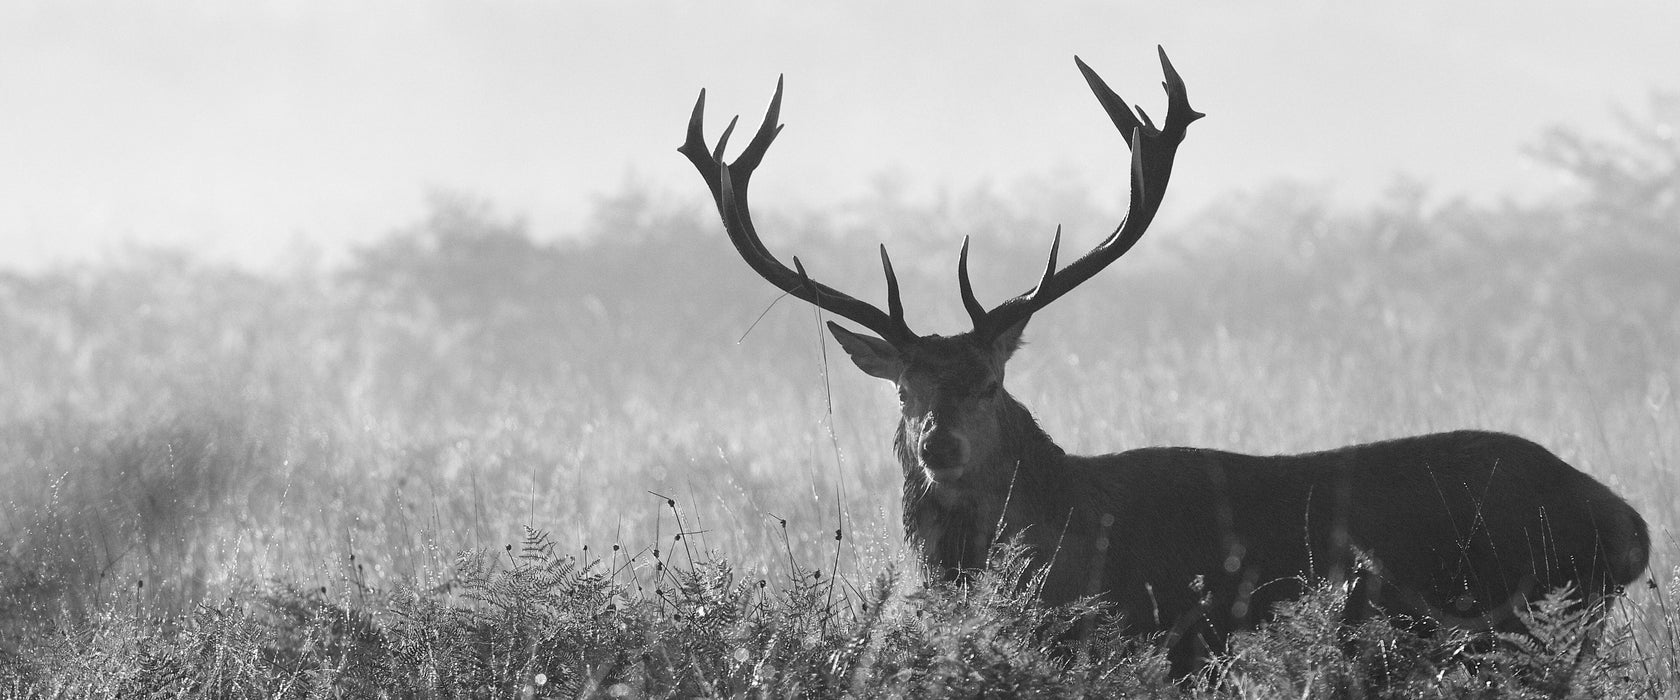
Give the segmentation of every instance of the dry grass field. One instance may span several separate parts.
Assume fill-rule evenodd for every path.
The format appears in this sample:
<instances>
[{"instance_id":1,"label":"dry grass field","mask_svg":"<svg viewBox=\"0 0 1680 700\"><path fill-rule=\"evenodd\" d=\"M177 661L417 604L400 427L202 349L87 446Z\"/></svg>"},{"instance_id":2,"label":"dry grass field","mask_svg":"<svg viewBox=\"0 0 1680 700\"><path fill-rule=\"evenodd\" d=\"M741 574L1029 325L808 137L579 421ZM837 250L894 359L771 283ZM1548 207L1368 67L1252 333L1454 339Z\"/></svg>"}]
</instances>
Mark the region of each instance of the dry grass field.
<instances>
[{"instance_id":1,"label":"dry grass field","mask_svg":"<svg viewBox=\"0 0 1680 700\"><path fill-rule=\"evenodd\" d=\"M554 552L600 565L627 585L659 586L661 567L726 559L741 579L796 590L807 577L836 582L827 603L855 614L884 570L909 570L898 522L899 475L888 446L896 409L888 387L857 372L825 336L813 309L777 296L740 263L700 201L631 190L601 203L581 243L534 243L519 223L467 198L440 196L431 216L336 267L254 275L155 250L36 274L0 273L0 647L11 693L75 694L76 684L28 664L54 635L96 646L102 624L159 625L275 587L312 592L315 602L379 617L393 590L448 592L461 584L463 549L513 553L533 528L547 533ZM1334 211L1311 192L1283 185L1240 196L1177 227L1156 227L1128 259L1034 320L1007 383L1069 451L1095 453L1170 443L1274 454L1460 427L1508 431L1534 439L1627 497L1649 522L1655 544L1649 586L1638 586L1618 613L1630 635L1622 650L1652 694L1680 689L1674 605L1680 560L1680 186L1674 140L1638 138L1550 134L1537 150L1579 178L1577 187L1545 204L1484 207L1433 199L1410 186L1364 211ZM888 236L917 327L959 330L954 265L960 235L973 235L977 294L992 301L1028 288L1054 225L1067 226L1070 251L1104 236L1120 214L1066 183L1040 183L1014 199L982 191L917 205L884 199L839 212L764 212L766 242L853 290L878 293L873 244Z\"/></svg>"}]
</instances>

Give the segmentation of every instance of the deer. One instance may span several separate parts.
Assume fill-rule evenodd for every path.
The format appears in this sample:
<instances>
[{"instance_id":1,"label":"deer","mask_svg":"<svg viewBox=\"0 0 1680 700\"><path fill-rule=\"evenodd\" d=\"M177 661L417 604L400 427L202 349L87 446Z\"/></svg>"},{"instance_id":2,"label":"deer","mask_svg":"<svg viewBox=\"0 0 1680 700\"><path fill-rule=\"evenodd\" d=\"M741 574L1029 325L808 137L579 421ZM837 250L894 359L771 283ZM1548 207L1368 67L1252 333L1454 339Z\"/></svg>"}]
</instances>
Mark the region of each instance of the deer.
<instances>
[{"instance_id":1,"label":"deer","mask_svg":"<svg viewBox=\"0 0 1680 700\"><path fill-rule=\"evenodd\" d=\"M1468 631L1521 631L1519 612L1538 593L1568 586L1578 604L1605 607L1645 570L1650 546L1647 526L1637 511L1607 487L1532 441L1505 433L1469 430L1406 437L1303 454L1260 456L1193 447L1148 447L1098 456L1067 455L1004 386L1005 368L1033 315L1112 264L1136 244L1162 205L1178 147L1192 122L1205 116L1190 107L1184 81L1158 46L1168 106L1160 127L1138 106L1136 114L1082 59L1074 59L1088 86L1130 149L1130 209L1111 235L1066 267L1058 267L1059 226L1036 286L989 309L976 299L969 278L967 237L956 260L959 293L973 328L953 335L919 335L908 327L894 269L883 243L879 252L886 283L886 311L815 280L796 256L789 269L762 242L748 210L748 185L780 128L781 77L760 128L732 163L723 159L736 116L711 148L704 137L705 90L695 103L681 152L707 184L730 242L751 270L785 293L873 332L873 336L827 322L831 334L863 373L896 384L901 410L892 449L903 471L902 510L905 539L918 550L929 577L960 583L986 565L994 543L1013 538L1025 545L1037 573L1036 595L1049 605L1093 596L1113 606L1128 630L1157 635L1175 676L1185 677L1223 649L1230 632L1263 622L1275 604L1301 596L1315 581L1345 586L1359 606Z\"/></svg>"}]
</instances>

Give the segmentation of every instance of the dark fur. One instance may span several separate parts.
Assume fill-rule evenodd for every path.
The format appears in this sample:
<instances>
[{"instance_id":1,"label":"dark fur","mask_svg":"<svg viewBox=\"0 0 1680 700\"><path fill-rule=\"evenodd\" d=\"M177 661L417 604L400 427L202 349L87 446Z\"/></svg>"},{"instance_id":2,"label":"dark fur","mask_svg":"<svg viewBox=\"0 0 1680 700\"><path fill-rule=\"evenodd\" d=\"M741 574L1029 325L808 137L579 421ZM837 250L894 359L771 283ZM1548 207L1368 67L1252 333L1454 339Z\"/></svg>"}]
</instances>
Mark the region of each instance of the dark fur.
<instances>
[{"instance_id":1,"label":"dark fur","mask_svg":"<svg viewBox=\"0 0 1680 700\"><path fill-rule=\"evenodd\" d=\"M1644 571L1649 547L1647 527L1637 512L1607 488L1530 441L1501 433L1466 431L1412 437L1301 455L1260 457L1196 448L1150 448L1097 457L1068 456L1040 429L1026 408L1005 394L1000 410L1011 475L1006 504L999 493L967 494L930 483L900 430L896 444L905 475L904 514L907 538L923 545L926 562L949 579L984 563L987 543L1021 532L1041 562L1051 563L1042 594L1047 603L1062 603L1083 595L1101 595L1114 602L1136 630L1168 633L1174 670L1182 675L1194 667L1199 648L1221 649L1225 633L1260 620L1273 603L1300 595L1305 580L1346 580L1361 553L1381 572L1364 591L1373 603L1392 612L1425 613L1416 600L1460 618L1484 617L1508 630L1515 622L1493 616L1510 598L1573 583L1589 601L1617 593Z\"/></svg>"}]
</instances>

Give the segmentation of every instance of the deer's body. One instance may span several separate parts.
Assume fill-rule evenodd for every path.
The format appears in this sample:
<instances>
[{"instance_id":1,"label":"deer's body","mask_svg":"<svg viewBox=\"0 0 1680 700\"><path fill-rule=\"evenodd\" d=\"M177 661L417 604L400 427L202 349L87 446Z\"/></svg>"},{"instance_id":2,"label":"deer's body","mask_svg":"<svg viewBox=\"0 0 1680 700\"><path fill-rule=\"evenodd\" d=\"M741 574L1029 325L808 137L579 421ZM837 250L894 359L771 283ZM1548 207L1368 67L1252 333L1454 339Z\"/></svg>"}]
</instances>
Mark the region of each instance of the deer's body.
<instances>
[{"instance_id":1,"label":"deer's body","mask_svg":"<svg viewBox=\"0 0 1680 700\"><path fill-rule=\"evenodd\" d=\"M1650 543L1638 513L1608 489L1532 442L1505 434L1469 431L1419 436L1301 455L1260 457L1194 448L1150 448L1096 457L1068 456L1040 429L1027 409L1003 390L1004 370L1031 316L1120 258L1138 241L1160 207L1178 148L1190 123L1203 116L1189 107L1185 84L1162 52L1168 110L1160 127L1130 109L1087 65L1075 59L1091 89L1132 150L1130 207L1125 221L1094 250L1058 268L1059 230L1041 279L1033 289L987 310L974 296L968 277L966 239L958 263L958 288L974 329L954 336L918 335L907 326L892 264L881 247L888 299L886 311L811 279L797 257L789 270L760 241L746 204L749 181L778 132L781 83L761 126L734 163L724 163L723 152L734 121L710 150L702 133L704 91L694 110L682 151L707 182L732 243L751 268L779 289L874 331L873 337L830 323L830 331L862 371L897 385L902 405L895 450L904 472L904 515L907 538L919 546L932 574L953 579L984 565L991 543L1020 533L1045 576L1041 595L1053 604L1092 594L1115 602L1135 629L1165 632L1175 673L1188 673L1201 649L1221 647L1224 633L1263 617L1272 603L1299 595L1306 581L1349 580L1360 597L1386 611L1425 616L1458 628L1513 629L1517 610L1532 593L1572 584L1585 605L1598 605L1644 571Z\"/></svg>"},{"instance_id":2,"label":"deer's body","mask_svg":"<svg viewBox=\"0 0 1680 700\"><path fill-rule=\"evenodd\" d=\"M1203 643L1217 647L1219 634L1263 619L1273 603L1299 597L1308 581L1354 579L1357 558L1366 558L1363 584L1368 600L1387 612L1434 616L1448 625L1514 630L1513 595L1526 596L1571 583L1593 600L1616 592L1643 572L1648 543L1644 522L1616 494L1530 441L1501 433L1466 431L1417 436L1300 455L1255 456L1198 448L1156 447L1094 457L1065 455L1033 424L1023 426L1032 437L1012 460L1007 454L985 469L984 484L931 483L918 463L905 463L905 537L921 544L927 566L948 579L984 565L988 546L1018 534L1048 568L1041 595L1052 604L1096 594L1116 603L1134 629L1167 633L1183 641L1185 654Z\"/></svg>"}]
</instances>

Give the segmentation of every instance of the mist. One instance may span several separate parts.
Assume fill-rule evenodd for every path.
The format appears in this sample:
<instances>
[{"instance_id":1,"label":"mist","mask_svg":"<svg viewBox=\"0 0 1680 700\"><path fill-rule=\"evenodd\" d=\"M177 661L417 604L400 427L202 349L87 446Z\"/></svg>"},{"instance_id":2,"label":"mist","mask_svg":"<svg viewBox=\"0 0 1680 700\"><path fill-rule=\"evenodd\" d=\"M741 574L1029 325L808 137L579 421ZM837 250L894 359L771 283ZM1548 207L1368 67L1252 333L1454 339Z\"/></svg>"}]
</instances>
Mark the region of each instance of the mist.
<instances>
[{"instance_id":1,"label":"mist","mask_svg":"<svg viewBox=\"0 0 1680 700\"><path fill-rule=\"evenodd\" d=\"M1286 180L1325 190L1336 201L1355 205L1378 200L1398 176L1424 183L1435 198L1544 199L1565 182L1523 152L1539 132L1555 124L1588 131L1642 108L1649 94L1674 89L1680 11L1666 3L1632 3L1613 12L1572 3L1429 3L1357 8L1301 2L1183 8L1129 3L1012 4L689 5L674 3L506 3L489 7L428 1L330 7L265 3L205 4L11 3L0 12L0 266L25 267L120 257L132 246L166 246L264 271L316 257L342 262L349 251L424 216L429 191L448 190L484 197L528 222L531 234L546 241L581 236L595 203L633 185L666 202L700 202L702 194L675 149L695 94L707 87L715 113L757 115L779 75L787 76L786 130L757 188L763 207L841 208L888 186L919 202L980 187L1009 191L1046 176L1084 181L1105 205L1121 207L1125 197L1124 145L1094 107L1069 59L1079 54L1140 106L1160 104L1153 47L1163 44L1193 85L1192 97L1205 113L1164 217L1178 221L1216 201ZM1068 216L1043 199L1033 204L1044 230Z\"/></svg>"}]
</instances>

